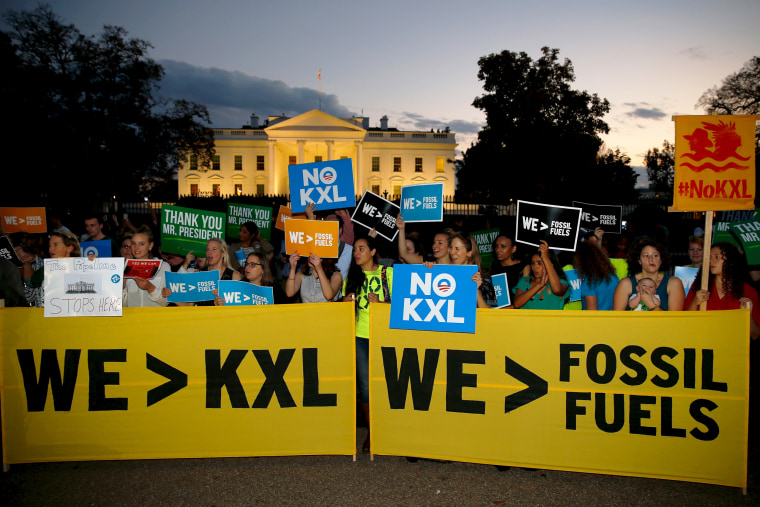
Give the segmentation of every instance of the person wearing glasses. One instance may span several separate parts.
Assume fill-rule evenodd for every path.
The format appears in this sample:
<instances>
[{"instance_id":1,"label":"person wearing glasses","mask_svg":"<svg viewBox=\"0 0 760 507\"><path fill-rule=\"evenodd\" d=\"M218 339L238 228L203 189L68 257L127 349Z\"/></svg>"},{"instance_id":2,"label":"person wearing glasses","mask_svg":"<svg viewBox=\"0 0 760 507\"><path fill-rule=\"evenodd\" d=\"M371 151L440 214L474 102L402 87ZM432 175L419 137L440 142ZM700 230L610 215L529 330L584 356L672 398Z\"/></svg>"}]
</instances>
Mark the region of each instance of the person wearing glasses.
<instances>
[{"instance_id":1,"label":"person wearing glasses","mask_svg":"<svg viewBox=\"0 0 760 507\"><path fill-rule=\"evenodd\" d=\"M273 294L274 304L287 304L289 301L285 293L278 283L274 283L274 278L269 265L269 260L267 254L261 253L252 253L247 256L246 260L242 265L244 272L244 280L255 285L265 287L273 287ZM212 303L217 306L224 306L225 302L223 297L217 296Z\"/></svg>"},{"instance_id":2,"label":"person wearing glasses","mask_svg":"<svg viewBox=\"0 0 760 507\"><path fill-rule=\"evenodd\" d=\"M702 269L699 273L686 298L685 306L687 311L698 311L701 303L706 302L706 310L725 310L747 308L751 309L750 336L756 340L760 334L760 304L757 291L748 283L747 268L744 254L740 252L736 246L727 242L718 242L710 249L708 290L701 290L698 286L702 276Z\"/></svg>"}]
</instances>

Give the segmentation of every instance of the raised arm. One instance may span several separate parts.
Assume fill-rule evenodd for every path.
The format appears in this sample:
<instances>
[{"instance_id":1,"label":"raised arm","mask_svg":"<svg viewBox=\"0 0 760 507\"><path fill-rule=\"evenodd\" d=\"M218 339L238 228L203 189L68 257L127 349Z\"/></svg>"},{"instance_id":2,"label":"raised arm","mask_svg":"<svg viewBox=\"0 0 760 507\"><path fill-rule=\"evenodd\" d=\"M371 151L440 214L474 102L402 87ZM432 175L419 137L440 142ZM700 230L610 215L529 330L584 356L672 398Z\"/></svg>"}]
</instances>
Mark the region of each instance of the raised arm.
<instances>
[{"instance_id":1,"label":"raised arm","mask_svg":"<svg viewBox=\"0 0 760 507\"><path fill-rule=\"evenodd\" d=\"M401 259L408 264L421 264L424 260L423 256L408 253L406 246L405 223L401 215L399 214L396 219L396 223L398 230L398 249L399 259Z\"/></svg>"},{"instance_id":2,"label":"raised arm","mask_svg":"<svg viewBox=\"0 0 760 507\"><path fill-rule=\"evenodd\" d=\"M547 242L542 240L539 248L539 252L543 263L545 272L548 274L548 283L550 286L553 293L558 296L563 296L567 291L569 285L563 285L559 276L556 271L552 262L549 256L549 247Z\"/></svg>"}]
</instances>

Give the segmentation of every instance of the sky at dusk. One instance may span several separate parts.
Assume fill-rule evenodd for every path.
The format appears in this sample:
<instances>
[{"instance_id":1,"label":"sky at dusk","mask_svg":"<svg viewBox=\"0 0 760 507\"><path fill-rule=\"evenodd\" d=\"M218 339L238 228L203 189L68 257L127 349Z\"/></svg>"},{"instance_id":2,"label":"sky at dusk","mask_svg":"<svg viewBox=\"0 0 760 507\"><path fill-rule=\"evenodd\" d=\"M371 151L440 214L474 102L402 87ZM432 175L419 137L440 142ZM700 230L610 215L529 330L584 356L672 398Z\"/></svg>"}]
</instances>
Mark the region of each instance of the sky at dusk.
<instances>
[{"instance_id":1,"label":"sky at dusk","mask_svg":"<svg viewBox=\"0 0 760 507\"><path fill-rule=\"evenodd\" d=\"M572 60L576 76L574 87L610 100L611 110L605 118L611 130L603 139L608 147L627 153L641 174L645 150L674 140L673 115L704 113L695 107L699 97L760 52L760 0L587 1L394 1L292 1L218 0L210 3L193 0L61 0L49 2L56 13L88 35L97 34L104 24L123 26L130 36L147 40L154 46L149 55L161 63L167 72L160 89L164 96L189 99L208 106L215 127L241 127L253 112L263 119L270 115L296 115L319 107L318 70L322 70L322 110L340 117L367 115L373 128L387 114L390 126L405 130L451 129L457 133L458 150L466 150L484 122L484 115L470 104L483 90L477 77L479 57L505 50L524 52L536 59L543 45L560 49L560 57ZM33 10L37 1L5 0L0 10Z\"/></svg>"}]
</instances>

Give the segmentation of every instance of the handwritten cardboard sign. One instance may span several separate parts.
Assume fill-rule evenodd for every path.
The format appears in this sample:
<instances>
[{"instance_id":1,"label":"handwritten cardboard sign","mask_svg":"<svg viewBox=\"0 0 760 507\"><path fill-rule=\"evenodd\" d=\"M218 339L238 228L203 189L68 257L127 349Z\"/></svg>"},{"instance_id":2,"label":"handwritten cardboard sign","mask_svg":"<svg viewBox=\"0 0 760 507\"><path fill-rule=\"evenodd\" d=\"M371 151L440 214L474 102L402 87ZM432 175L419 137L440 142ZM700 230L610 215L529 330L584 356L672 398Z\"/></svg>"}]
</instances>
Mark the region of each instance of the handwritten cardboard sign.
<instances>
[{"instance_id":1,"label":"handwritten cardboard sign","mask_svg":"<svg viewBox=\"0 0 760 507\"><path fill-rule=\"evenodd\" d=\"M375 229L379 235L393 242L398 232L396 224L396 219L400 210L399 206L369 191L365 191L351 218L352 221L369 229Z\"/></svg>"},{"instance_id":2,"label":"handwritten cardboard sign","mask_svg":"<svg viewBox=\"0 0 760 507\"><path fill-rule=\"evenodd\" d=\"M185 256L189 251L201 252L205 251L207 241L215 237L225 239L226 217L224 213L213 212L209 211L166 205L161 210L161 244L163 253L170 253Z\"/></svg>"},{"instance_id":3,"label":"handwritten cardboard sign","mask_svg":"<svg viewBox=\"0 0 760 507\"><path fill-rule=\"evenodd\" d=\"M225 300L225 306L265 305L274 305L273 291L272 287L259 286L254 284L241 281L219 281L219 295Z\"/></svg>"},{"instance_id":4,"label":"handwritten cardboard sign","mask_svg":"<svg viewBox=\"0 0 760 507\"><path fill-rule=\"evenodd\" d=\"M556 206L525 201L518 201L517 216L516 241L538 247L541 240L547 241L550 248L562 250L575 251L582 209L574 207Z\"/></svg>"},{"instance_id":5,"label":"handwritten cardboard sign","mask_svg":"<svg viewBox=\"0 0 760 507\"><path fill-rule=\"evenodd\" d=\"M204 271L188 273L176 273L169 271L165 271L165 286L171 290L171 295L166 298L168 302L193 302L214 300L216 296L213 293L219 281L219 271L215 269L210 271Z\"/></svg>"},{"instance_id":6,"label":"handwritten cardboard sign","mask_svg":"<svg viewBox=\"0 0 760 507\"><path fill-rule=\"evenodd\" d=\"M45 207L0 207L0 223L2 223L2 228L3 232L8 233L19 232L23 231L29 233L47 233L47 228Z\"/></svg>"},{"instance_id":7,"label":"handwritten cardboard sign","mask_svg":"<svg viewBox=\"0 0 760 507\"><path fill-rule=\"evenodd\" d=\"M291 220L285 222L286 255L289 255L296 251L303 256L307 256L312 253L324 258L337 258L339 254L339 222L312 220Z\"/></svg>"},{"instance_id":8,"label":"handwritten cardboard sign","mask_svg":"<svg viewBox=\"0 0 760 507\"><path fill-rule=\"evenodd\" d=\"M56 258L44 260L44 280L43 284L45 296L44 317L118 316L122 316L122 294L124 263L124 258L98 258L93 261L83 258Z\"/></svg>"},{"instance_id":9,"label":"handwritten cardboard sign","mask_svg":"<svg viewBox=\"0 0 760 507\"><path fill-rule=\"evenodd\" d=\"M353 166L350 158L330 161L291 165L288 167L289 179L291 208L294 213L304 212L309 203L315 203L315 210L323 210L352 207L356 204L354 191Z\"/></svg>"},{"instance_id":10,"label":"handwritten cardboard sign","mask_svg":"<svg viewBox=\"0 0 760 507\"><path fill-rule=\"evenodd\" d=\"M443 191L444 187L443 183L428 183L401 187L401 214L406 222L441 222L443 219Z\"/></svg>"}]
</instances>

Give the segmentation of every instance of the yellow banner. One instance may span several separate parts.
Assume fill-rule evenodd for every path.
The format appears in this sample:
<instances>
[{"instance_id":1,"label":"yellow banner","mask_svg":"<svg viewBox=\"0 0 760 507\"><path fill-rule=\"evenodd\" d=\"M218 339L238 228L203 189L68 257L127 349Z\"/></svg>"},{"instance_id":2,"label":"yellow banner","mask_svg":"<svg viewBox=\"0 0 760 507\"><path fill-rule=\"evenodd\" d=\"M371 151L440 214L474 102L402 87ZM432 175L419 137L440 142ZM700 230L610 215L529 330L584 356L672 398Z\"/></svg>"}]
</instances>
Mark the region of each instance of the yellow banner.
<instances>
[{"instance_id":1,"label":"yellow banner","mask_svg":"<svg viewBox=\"0 0 760 507\"><path fill-rule=\"evenodd\" d=\"M355 392L353 304L304 304L264 307L125 308L123 318L45 319L41 309L0 309L0 338L2 342L2 414L4 463L50 461L323 454L355 455Z\"/></svg>"},{"instance_id":2,"label":"yellow banner","mask_svg":"<svg viewBox=\"0 0 760 507\"><path fill-rule=\"evenodd\" d=\"M686 211L755 209L755 135L756 115L713 116L676 116L675 121L674 209Z\"/></svg>"},{"instance_id":3,"label":"yellow banner","mask_svg":"<svg viewBox=\"0 0 760 507\"><path fill-rule=\"evenodd\" d=\"M749 356L749 312L745 310L706 312L664 312L642 315L635 312L590 312L478 310L476 335L389 329L390 305L371 305L370 372L370 407L373 453L554 469L692 481L746 487Z\"/></svg>"}]
</instances>

